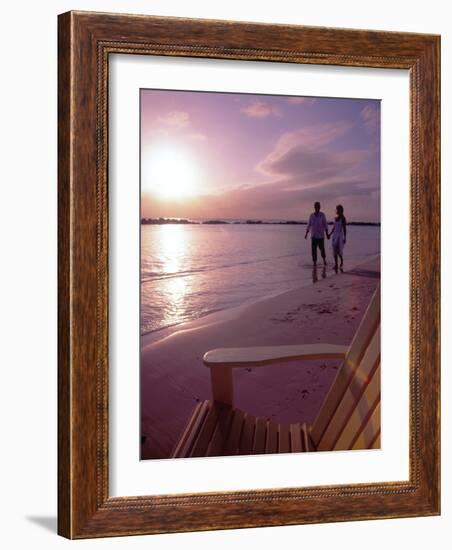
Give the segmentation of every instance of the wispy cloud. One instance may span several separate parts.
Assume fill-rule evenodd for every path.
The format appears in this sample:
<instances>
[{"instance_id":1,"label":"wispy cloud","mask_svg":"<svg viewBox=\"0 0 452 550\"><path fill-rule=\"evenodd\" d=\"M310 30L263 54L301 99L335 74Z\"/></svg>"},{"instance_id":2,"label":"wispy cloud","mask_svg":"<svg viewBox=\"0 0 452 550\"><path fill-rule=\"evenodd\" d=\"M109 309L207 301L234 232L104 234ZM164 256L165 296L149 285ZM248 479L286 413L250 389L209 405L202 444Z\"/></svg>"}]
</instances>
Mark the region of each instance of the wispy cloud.
<instances>
[{"instance_id":1,"label":"wispy cloud","mask_svg":"<svg viewBox=\"0 0 452 550\"><path fill-rule=\"evenodd\" d=\"M168 127L178 129L187 127L190 123L190 117L188 113L183 111L172 111L168 113L159 117L158 118L158 122Z\"/></svg>"},{"instance_id":2,"label":"wispy cloud","mask_svg":"<svg viewBox=\"0 0 452 550\"><path fill-rule=\"evenodd\" d=\"M326 182L330 179L339 175L343 175L349 170L355 167L369 156L367 151L358 150L342 152L318 151L310 149L305 149L301 147L295 147L267 166L267 173L269 171L275 175L284 176L296 181L301 185L312 184L321 184Z\"/></svg>"},{"instance_id":3,"label":"wispy cloud","mask_svg":"<svg viewBox=\"0 0 452 550\"><path fill-rule=\"evenodd\" d=\"M323 179L335 174L339 170L353 162L350 151L346 153L335 153L324 148L329 144L348 133L353 125L347 121L337 121L339 122L306 127L290 132L284 133L276 143L274 148L257 166L258 171L267 175L275 176L276 175L289 177Z\"/></svg>"},{"instance_id":4,"label":"wispy cloud","mask_svg":"<svg viewBox=\"0 0 452 550\"><path fill-rule=\"evenodd\" d=\"M273 115L279 116L281 113L277 107L273 106L266 102L258 100L242 108L241 111L245 114L250 117L259 118L264 118Z\"/></svg>"},{"instance_id":5,"label":"wispy cloud","mask_svg":"<svg viewBox=\"0 0 452 550\"><path fill-rule=\"evenodd\" d=\"M380 127L380 112L378 108L368 105L363 108L360 114L365 126L368 130L372 132L376 130Z\"/></svg>"},{"instance_id":6,"label":"wispy cloud","mask_svg":"<svg viewBox=\"0 0 452 550\"><path fill-rule=\"evenodd\" d=\"M341 139L352 131L353 125L350 121L337 121L337 122L306 127L284 134L279 138L271 152L258 164L257 169L272 180L267 184L257 186L247 191L248 199L253 206L258 202L262 212L266 209L270 211L272 201L275 211L297 212L290 204L301 205L308 203L310 208L313 200L320 200L332 210L336 201L345 201L349 205L357 208L362 197L368 197L368 204L372 203L374 210L379 209L379 173L370 172L367 163L373 152L368 149L345 148L341 151Z\"/></svg>"}]
</instances>

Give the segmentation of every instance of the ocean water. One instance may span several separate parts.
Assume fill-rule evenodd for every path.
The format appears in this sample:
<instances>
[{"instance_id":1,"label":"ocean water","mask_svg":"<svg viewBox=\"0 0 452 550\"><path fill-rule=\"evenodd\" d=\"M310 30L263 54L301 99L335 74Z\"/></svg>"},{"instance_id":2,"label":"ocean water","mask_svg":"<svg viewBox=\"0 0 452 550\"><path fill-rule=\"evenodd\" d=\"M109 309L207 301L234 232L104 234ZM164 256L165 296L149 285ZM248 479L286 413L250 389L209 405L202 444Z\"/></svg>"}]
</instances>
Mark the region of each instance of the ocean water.
<instances>
[{"instance_id":1,"label":"ocean water","mask_svg":"<svg viewBox=\"0 0 452 550\"><path fill-rule=\"evenodd\" d=\"M146 334L200 318L209 314L261 299L265 297L306 285L324 277L334 276L331 240L325 240L328 266L324 272L320 256L318 268L313 270L310 247L310 238L304 239L306 225L257 225L229 224L225 225L141 225L141 333ZM348 226L347 231L347 242L344 249L344 269L349 269L380 252L380 228L376 226Z\"/></svg>"}]
</instances>

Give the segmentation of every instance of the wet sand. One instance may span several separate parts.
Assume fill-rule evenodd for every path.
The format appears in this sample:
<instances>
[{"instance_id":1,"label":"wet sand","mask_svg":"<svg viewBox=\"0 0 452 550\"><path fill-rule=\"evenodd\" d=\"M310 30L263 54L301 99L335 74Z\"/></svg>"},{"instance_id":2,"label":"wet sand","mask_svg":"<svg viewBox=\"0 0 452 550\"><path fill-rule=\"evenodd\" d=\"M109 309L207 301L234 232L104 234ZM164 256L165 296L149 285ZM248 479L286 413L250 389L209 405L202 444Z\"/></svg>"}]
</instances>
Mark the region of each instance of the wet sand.
<instances>
[{"instance_id":1,"label":"wet sand","mask_svg":"<svg viewBox=\"0 0 452 550\"><path fill-rule=\"evenodd\" d=\"M141 360L141 408L142 458L164 458L168 456L179 437L197 401L211 398L209 369L202 364L202 355L212 348L319 343L349 344L354 334L380 278L380 256L350 270L336 274L329 265L324 274L321 266L317 270L318 282L258 302L236 310L213 315L199 321L181 326L178 331L156 342L144 339ZM235 405L251 414L281 422L313 422L339 366L338 361L293 362L256 368L234 369Z\"/></svg>"}]
</instances>

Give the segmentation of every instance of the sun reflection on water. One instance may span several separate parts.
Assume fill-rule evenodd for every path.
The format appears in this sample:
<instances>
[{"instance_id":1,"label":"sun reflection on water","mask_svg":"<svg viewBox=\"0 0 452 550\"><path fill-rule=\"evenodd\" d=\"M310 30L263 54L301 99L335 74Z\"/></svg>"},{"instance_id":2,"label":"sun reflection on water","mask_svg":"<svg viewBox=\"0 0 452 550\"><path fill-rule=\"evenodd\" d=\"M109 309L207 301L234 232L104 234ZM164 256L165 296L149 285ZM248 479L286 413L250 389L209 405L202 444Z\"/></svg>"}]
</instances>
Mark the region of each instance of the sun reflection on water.
<instances>
[{"instance_id":1,"label":"sun reflection on water","mask_svg":"<svg viewBox=\"0 0 452 550\"><path fill-rule=\"evenodd\" d=\"M162 272L166 274L179 274L187 269L186 261L187 257L187 235L186 228L181 225L161 225L159 229L158 237L160 254L159 259L161 266ZM184 321L186 316L185 307L186 298L191 286L191 276L180 276L169 277L162 281L164 295L166 296L166 301L164 313L164 325L170 325Z\"/></svg>"},{"instance_id":2,"label":"sun reflection on water","mask_svg":"<svg viewBox=\"0 0 452 550\"><path fill-rule=\"evenodd\" d=\"M159 261L161 264L162 273L174 273L182 271L182 264L186 251L186 233L183 226L179 225L163 225L158 227L158 249L160 250Z\"/></svg>"}]
</instances>

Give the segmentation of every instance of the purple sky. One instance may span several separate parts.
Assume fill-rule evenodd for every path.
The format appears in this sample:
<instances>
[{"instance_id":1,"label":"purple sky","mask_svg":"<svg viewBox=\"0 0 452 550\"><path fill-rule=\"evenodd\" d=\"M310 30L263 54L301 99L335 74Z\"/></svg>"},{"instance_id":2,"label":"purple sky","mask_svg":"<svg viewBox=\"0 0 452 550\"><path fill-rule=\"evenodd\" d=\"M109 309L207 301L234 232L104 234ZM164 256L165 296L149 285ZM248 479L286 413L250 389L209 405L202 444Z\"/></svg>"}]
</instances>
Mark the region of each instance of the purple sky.
<instances>
[{"instance_id":1,"label":"purple sky","mask_svg":"<svg viewBox=\"0 0 452 550\"><path fill-rule=\"evenodd\" d=\"M150 90L141 90L142 217L155 217L289 219L306 219L313 208L314 201L319 200L328 218L332 220L336 204L343 203L348 221L380 221L380 102L376 100L340 99ZM177 192L183 188L190 178L191 190L186 195Z\"/></svg>"}]
</instances>

